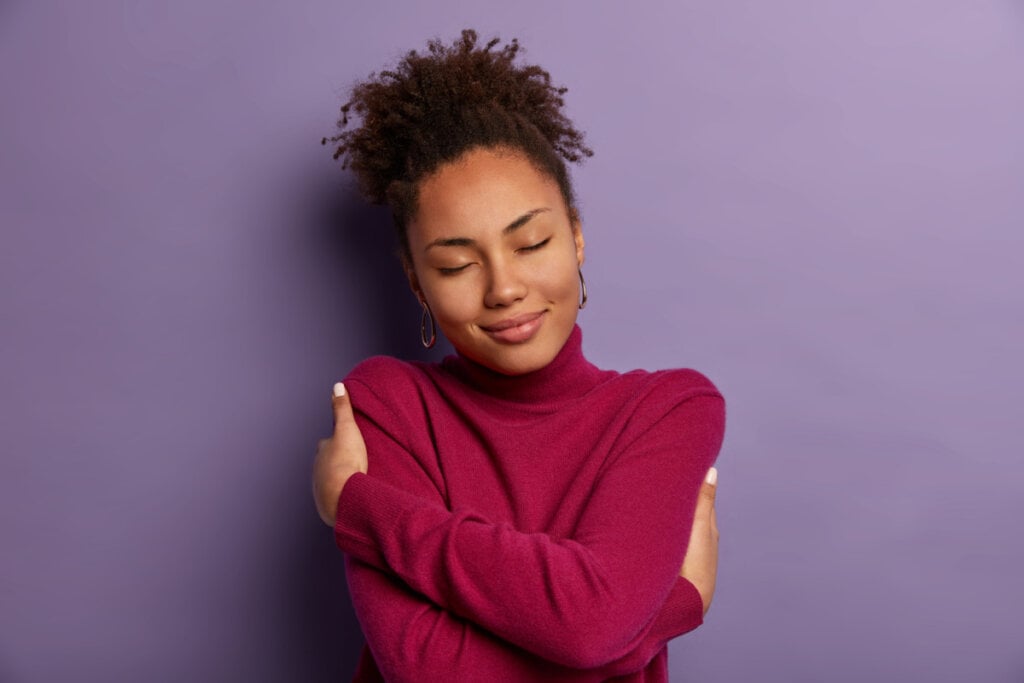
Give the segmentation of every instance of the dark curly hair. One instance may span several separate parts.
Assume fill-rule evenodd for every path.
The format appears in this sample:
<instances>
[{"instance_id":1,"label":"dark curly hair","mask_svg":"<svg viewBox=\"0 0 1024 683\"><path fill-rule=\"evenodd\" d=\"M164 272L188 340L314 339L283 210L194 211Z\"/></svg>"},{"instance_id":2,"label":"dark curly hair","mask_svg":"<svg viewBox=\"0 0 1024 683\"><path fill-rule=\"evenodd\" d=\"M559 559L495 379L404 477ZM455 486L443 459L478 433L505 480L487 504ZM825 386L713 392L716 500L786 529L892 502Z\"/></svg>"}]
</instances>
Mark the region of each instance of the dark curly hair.
<instances>
[{"instance_id":1,"label":"dark curly hair","mask_svg":"<svg viewBox=\"0 0 1024 683\"><path fill-rule=\"evenodd\" d=\"M521 48L516 39L497 50L498 37L479 47L476 32L467 28L449 48L436 39L428 42L428 54L410 50L394 69L374 73L352 88L351 99L341 107L340 134L322 139L321 144L338 143L333 158L344 157L343 168L352 168L364 196L373 203L390 205L399 236L403 258L410 259L406 223L416 212L418 182L442 165L477 147L506 147L523 153L536 167L556 180L571 216L578 216L574 193L565 161L578 162L594 153L583 143L583 135L561 111L566 88L552 86L549 73L536 65L517 65L513 63ZM361 127L348 129L350 111L361 117Z\"/></svg>"}]
</instances>

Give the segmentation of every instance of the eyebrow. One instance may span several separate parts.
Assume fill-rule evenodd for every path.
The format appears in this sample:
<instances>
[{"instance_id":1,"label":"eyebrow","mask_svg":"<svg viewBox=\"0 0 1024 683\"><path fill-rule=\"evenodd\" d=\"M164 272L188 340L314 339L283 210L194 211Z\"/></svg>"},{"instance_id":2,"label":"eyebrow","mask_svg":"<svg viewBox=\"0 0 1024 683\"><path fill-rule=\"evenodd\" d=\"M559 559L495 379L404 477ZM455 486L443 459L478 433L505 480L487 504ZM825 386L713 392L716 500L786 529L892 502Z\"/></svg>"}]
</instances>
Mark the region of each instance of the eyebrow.
<instances>
[{"instance_id":1,"label":"eyebrow","mask_svg":"<svg viewBox=\"0 0 1024 683\"><path fill-rule=\"evenodd\" d=\"M502 229L502 235L507 236L511 234L528 223L532 218L541 213L550 211L551 209L547 207L540 207L532 210L518 217ZM474 239L463 237L450 237L448 238L438 238L429 243L424 249L424 252L434 247L440 246L451 247L459 247L472 246L476 244Z\"/></svg>"}]
</instances>

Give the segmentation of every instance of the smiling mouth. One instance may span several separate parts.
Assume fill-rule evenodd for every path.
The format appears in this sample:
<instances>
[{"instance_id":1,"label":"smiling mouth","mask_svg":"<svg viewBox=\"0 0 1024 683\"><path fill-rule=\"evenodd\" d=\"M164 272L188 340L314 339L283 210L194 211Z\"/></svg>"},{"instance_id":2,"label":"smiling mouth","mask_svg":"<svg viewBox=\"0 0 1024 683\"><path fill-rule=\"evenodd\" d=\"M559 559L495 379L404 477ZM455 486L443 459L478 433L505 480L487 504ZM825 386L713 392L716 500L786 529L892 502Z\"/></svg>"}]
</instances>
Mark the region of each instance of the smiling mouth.
<instances>
[{"instance_id":1,"label":"smiling mouth","mask_svg":"<svg viewBox=\"0 0 1024 683\"><path fill-rule=\"evenodd\" d=\"M544 311L540 312L520 315L500 322L490 326L481 326L485 331L492 332L497 332L524 325L534 320L543 315Z\"/></svg>"},{"instance_id":2,"label":"smiling mouth","mask_svg":"<svg viewBox=\"0 0 1024 683\"><path fill-rule=\"evenodd\" d=\"M480 326L488 335L499 342L508 343L522 343L532 338L542 325L546 311L536 313L526 314L505 320L492 326Z\"/></svg>"}]
</instances>

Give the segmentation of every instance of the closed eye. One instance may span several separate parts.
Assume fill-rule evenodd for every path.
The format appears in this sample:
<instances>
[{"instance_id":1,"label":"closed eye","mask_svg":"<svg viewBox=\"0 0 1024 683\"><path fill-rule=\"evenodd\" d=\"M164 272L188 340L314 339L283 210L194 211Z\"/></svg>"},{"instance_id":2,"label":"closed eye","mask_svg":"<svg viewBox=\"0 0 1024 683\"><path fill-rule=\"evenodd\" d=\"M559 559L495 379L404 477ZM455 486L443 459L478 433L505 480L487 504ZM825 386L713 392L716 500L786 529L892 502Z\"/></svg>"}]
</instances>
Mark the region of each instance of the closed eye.
<instances>
[{"instance_id":1,"label":"closed eye","mask_svg":"<svg viewBox=\"0 0 1024 683\"><path fill-rule=\"evenodd\" d=\"M441 274L445 276L449 276L454 275L468 267L471 264L466 264L459 267L441 267L437 269Z\"/></svg>"},{"instance_id":2,"label":"closed eye","mask_svg":"<svg viewBox=\"0 0 1024 683\"><path fill-rule=\"evenodd\" d=\"M517 251L529 252L538 250L545 246L551 239L551 237L549 237L536 244L521 248Z\"/></svg>"}]
</instances>

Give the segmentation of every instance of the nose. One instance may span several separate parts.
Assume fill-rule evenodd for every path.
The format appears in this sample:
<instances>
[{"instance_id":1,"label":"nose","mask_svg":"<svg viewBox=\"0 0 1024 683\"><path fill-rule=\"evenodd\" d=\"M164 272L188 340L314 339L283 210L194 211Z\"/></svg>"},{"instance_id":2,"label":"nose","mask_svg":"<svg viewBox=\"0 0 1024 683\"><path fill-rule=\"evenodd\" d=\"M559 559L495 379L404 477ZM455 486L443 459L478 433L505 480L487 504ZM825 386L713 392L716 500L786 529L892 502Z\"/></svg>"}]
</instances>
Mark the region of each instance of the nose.
<instances>
[{"instance_id":1,"label":"nose","mask_svg":"<svg viewBox=\"0 0 1024 683\"><path fill-rule=\"evenodd\" d=\"M498 308L507 307L525 298L528 288L522 275L514 265L506 261L496 262L490 265L487 289L484 299L485 306L489 308Z\"/></svg>"}]
</instances>

